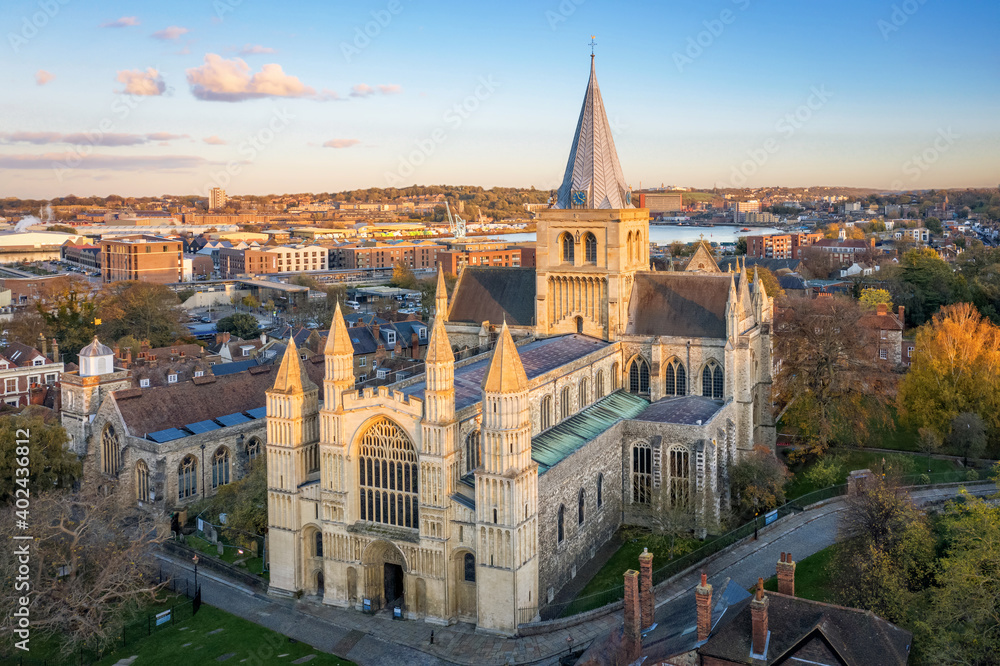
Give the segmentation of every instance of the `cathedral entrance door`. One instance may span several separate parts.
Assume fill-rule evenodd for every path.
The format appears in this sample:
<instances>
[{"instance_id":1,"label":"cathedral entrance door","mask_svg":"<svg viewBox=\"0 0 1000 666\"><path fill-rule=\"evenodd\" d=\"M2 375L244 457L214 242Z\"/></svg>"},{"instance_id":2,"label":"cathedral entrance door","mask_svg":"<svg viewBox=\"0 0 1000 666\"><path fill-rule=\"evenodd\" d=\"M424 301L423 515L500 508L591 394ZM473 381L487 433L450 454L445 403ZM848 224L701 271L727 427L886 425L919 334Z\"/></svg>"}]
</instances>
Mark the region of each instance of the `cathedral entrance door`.
<instances>
[{"instance_id":1,"label":"cathedral entrance door","mask_svg":"<svg viewBox=\"0 0 1000 666\"><path fill-rule=\"evenodd\" d=\"M404 588L403 577L403 569L399 564L384 563L384 598L387 604L391 604L395 600L403 595Z\"/></svg>"}]
</instances>

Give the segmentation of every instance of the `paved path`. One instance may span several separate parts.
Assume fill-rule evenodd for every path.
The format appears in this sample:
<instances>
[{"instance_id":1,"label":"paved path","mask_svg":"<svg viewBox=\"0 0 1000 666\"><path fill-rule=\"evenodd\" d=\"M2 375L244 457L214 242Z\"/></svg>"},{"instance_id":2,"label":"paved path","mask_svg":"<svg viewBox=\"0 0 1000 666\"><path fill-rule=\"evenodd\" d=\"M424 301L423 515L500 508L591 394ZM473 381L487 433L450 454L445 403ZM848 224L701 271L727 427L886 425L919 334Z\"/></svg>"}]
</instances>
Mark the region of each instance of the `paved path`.
<instances>
[{"instance_id":1,"label":"paved path","mask_svg":"<svg viewBox=\"0 0 1000 666\"><path fill-rule=\"evenodd\" d=\"M465 666L499 666L505 664L554 664L572 648L577 650L621 624L621 613L613 613L567 628L536 636L507 638L478 633L468 624L439 627L420 621L395 621L384 615L370 616L309 601L297 601L258 596L237 583L199 572L203 601L292 638L366 666L459 664ZM780 552L791 552L798 561L836 542L838 518L844 507L843 499L837 499L789 517L761 531L757 541L749 540L714 557L708 563L657 586L657 608L680 596L692 595L703 568L715 585L727 578L748 589L759 577L768 578L774 575ZM912 497L919 503L939 502L957 494L957 488L952 487L913 492ZM156 555L164 564L164 573L191 577L191 564L160 553ZM993 484L974 484L968 489L975 494L995 493ZM429 642L433 630L434 644Z\"/></svg>"}]
</instances>

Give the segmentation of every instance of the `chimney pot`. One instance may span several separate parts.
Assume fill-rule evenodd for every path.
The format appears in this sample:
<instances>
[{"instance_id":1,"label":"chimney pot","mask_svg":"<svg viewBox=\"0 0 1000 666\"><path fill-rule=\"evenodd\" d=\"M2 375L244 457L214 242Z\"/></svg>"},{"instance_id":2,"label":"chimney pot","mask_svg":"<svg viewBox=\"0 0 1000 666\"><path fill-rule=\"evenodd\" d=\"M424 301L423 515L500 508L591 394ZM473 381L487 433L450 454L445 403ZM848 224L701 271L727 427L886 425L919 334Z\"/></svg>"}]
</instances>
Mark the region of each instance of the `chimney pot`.
<instances>
[{"instance_id":1,"label":"chimney pot","mask_svg":"<svg viewBox=\"0 0 1000 666\"><path fill-rule=\"evenodd\" d=\"M751 600L752 637L751 653L755 657L764 657L766 653L768 636L768 610L769 600L763 593L763 579L759 577L755 599Z\"/></svg>"},{"instance_id":2,"label":"chimney pot","mask_svg":"<svg viewBox=\"0 0 1000 666\"><path fill-rule=\"evenodd\" d=\"M639 597L639 571L629 570L624 573L624 624L622 638L622 648L626 663L631 663L639 657L641 650L641 632L640 628L641 616Z\"/></svg>"},{"instance_id":3,"label":"chimney pot","mask_svg":"<svg viewBox=\"0 0 1000 666\"><path fill-rule=\"evenodd\" d=\"M782 557L776 566L776 572L778 592L785 595L794 596L794 582L796 565L792 558L792 554L790 553L782 553Z\"/></svg>"},{"instance_id":4,"label":"chimney pot","mask_svg":"<svg viewBox=\"0 0 1000 666\"><path fill-rule=\"evenodd\" d=\"M712 592L713 588L707 581L707 574L703 572L701 575L701 584L696 587L697 635L698 642L707 640L711 632L712 624Z\"/></svg>"},{"instance_id":5,"label":"chimney pot","mask_svg":"<svg viewBox=\"0 0 1000 666\"><path fill-rule=\"evenodd\" d=\"M644 548L643 553L639 555L640 569L640 591L641 625L643 629L651 628L654 623L655 602L652 578L652 570L653 554Z\"/></svg>"}]
</instances>

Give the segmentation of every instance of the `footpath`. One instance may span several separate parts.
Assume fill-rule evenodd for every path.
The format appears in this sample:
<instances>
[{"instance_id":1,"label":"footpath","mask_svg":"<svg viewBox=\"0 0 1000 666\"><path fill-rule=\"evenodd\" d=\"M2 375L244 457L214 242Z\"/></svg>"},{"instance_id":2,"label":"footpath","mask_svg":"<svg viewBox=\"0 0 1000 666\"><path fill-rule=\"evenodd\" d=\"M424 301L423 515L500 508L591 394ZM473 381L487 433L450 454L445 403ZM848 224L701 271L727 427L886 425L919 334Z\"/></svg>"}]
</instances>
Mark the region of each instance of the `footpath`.
<instances>
[{"instance_id":1,"label":"footpath","mask_svg":"<svg viewBox=\"0 0 1000 666\"><path fill-rule=\"evenodd\" d=\"M499 666L507 664L558 664L559 658L582 648L622 623L622 614L617 611L537 635L510 638L475 632L474 626L462 623L445 627L418 621L398 621L385 614L370 616L356 611L324 606L315 599L289 600L265 597L234 581L199 571L203 602L363 666L379 666L455 664L463 666ZM790 552L798 561L836 542L839 514L846 508L842 497L813 506L760 531L757 540L747 539L661 584L656 587L657 608L684 595L693 595L703 570L715 585L728 578L747 589L760 577L772 577L781 552ZM959 487L952 486L911 492L918 505L942 502L956 495ZM156 554L166 575L191 576L193 569L192 563L161 552ZM983 495L997 492L992 482L965 484L970 494Z\"/></svg>"}]
</instances>

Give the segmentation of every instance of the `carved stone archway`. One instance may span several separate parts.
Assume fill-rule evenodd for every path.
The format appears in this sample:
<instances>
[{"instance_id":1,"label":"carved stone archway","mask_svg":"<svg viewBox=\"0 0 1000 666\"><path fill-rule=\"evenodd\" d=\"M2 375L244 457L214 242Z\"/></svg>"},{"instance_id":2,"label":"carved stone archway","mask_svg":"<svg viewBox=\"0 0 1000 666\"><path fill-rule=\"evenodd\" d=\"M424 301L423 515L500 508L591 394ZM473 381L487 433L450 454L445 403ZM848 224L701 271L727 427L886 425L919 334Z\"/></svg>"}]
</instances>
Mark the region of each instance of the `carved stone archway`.
<instances>
[{"instance_id":1,"label":"carved stone archway","mask_svg":"<svg viewBox=\"0 0 1000 666\"><path fill-rule=\"evenodd\" d=\"M404 597L405 575L410 572L406 560L401 551L393 543L383 540L377 540L367 546L362 555L362 563L364 570L364 597L371 600L373 608L380 608L400 597Z\"/></svg>"}]
</instances>

